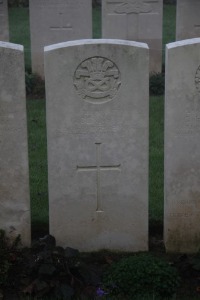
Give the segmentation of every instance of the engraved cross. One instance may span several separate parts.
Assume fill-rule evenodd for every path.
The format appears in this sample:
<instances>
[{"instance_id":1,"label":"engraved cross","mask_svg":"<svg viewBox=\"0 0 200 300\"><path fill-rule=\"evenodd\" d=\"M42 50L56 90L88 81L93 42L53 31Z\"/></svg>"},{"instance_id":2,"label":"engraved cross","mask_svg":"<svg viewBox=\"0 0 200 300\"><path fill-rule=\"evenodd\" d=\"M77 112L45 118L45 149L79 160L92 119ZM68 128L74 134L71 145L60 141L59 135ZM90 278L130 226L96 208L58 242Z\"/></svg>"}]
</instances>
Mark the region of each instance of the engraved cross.
<instances>
[{"instance_id":1,"label":"engraved cross","mask_svg":"<svg viewBox=\"0 0 200 300\"><path fill-rule=\"evenodd\" d=\"M96 212L103 212L103 210L101 208L101 171L120 171L120 164L116 165L101 165L100 160L101 162L101 151L100 146L101 148L101 143L95 143L96 147L96 165L94 166L77 166L77 170L78 172L82 171L86 172L95 171L96 173L96 189L97 201L97 205Z\"/></svg>"}]
</instances>

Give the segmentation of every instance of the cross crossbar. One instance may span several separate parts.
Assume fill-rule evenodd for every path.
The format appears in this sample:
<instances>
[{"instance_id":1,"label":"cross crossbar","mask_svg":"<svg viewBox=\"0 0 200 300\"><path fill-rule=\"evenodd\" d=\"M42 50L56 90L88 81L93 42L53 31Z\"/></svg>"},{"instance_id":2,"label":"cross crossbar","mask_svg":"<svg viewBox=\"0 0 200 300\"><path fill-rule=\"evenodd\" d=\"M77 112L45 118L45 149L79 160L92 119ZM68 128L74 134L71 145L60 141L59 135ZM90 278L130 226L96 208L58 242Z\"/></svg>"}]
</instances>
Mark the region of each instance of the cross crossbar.
<instances>
[{"instance_id":1,"label":"cross crossbar","mask_svg":"<svg viewBox=\"0 0 200 300\"><path fill-rule=\"evenodd\" d=\"M90 171L96 171L96 178L97 204L96 212L103 212L102 208L101 207L101 171L121 171L120 167L122 166L120 164L114 165L101 165L100 161L101 159L100 154L101 156L101 152L100 146L101 148L101 143L95 143L96 147L96 165L94 166L77 166L77 171L89 172Z\"/></svg>"}]
</instances>

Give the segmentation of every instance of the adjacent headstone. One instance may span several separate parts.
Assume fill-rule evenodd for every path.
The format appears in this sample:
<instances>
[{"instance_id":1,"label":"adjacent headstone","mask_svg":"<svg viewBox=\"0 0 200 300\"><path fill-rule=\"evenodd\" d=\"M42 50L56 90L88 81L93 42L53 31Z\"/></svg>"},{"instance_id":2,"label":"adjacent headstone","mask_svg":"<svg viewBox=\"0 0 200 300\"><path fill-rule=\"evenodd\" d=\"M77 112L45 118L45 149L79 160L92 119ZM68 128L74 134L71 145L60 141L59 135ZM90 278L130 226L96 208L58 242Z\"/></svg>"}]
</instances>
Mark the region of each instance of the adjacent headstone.
<instances>
[{"instance_id":1,"label":"adjacent headstone","mask_svg":"<svg viewBox=\"0 0 200 300\"><path fill-rule=\"evenodd\" d=\"M177 11L176 22L176 40L181 40L185 39L196 38L200 36L200 20L199 16L200 12L200 1L198 0L177 0L177 8L176 13Z\"/></svg>"},{"instance_id":2,"label":"adjacent headstone","mask_svg":"<svg viewBox=\"0 0 200 300\"><path fill-rule=\"evenodd\" d=\"M162 27L163 5L163 0L117 0L102 0L102 34L103 38L123 39L136 41L143 42L147 43L150 49L150 72L161 72L162 62Z\"/></svg>"},{"instance_id":3,"label":"adjacent headstone","mask_svg":"<svg viewBox=\"0 0 200 300\"><path fill-rule=\"evenodd\" d=\"M44 46L66 41L87 38L92 38L92 0L29 0L30 12L30 21L31 43L32 72L36 73L42 77L44 76Z\"/></svg>"},{"instance_id":4,"label":"adjacent headstone","mask_svg":"<svg viewBox=\"0 0 200 300\"><path fill-rule=\"evenodd\" d=\"M200 216L200 40L199 38L168 44L166 48L166 87L165 110L165 206L164 210L165 244L167 252L181 252L186 253L199 251L200 239L200 228L199 224Z\"/></svg>"},{"instance_id":5,"label":"adjacent headstone","mask_svg":"<svg viewBox=\"0 0 200 300\"><path fill-rule=\"evenodd\" d=\"M0 228L6 231L9 237L13 238L20 234L23 245L30 245L30 210L29 187L28 157L27 142L27 133L26 114L24 61L23 47L15 44L0 42L0 179Z\"/></svg>"},{"instance_id":6,"label":"adjacent headstone","mask_svg":"<svg viewBox=\"0 0 200 300\"><path fill-rule=\"evenodd\" d=\"M0 41L9 41L9 34L8 17L8 9L7 0L0 0Z\"/></svg>"},{"instance_id":7,"label":"adjacent headstone","mask_svg":"<svg viewBox=\"0 0 200 300\"><path fill-rule=\"evenodd\" d=\"M145 251L148 247L148 80L149 76L148 63L148 48L146 44L119 40L82 40L45 47L45 67L47 106L48 167L49 187L50 233L54 235L59 245L74 247L82 251L90 251L103 249L133 251Z\"/></svg>"}]
</instances>

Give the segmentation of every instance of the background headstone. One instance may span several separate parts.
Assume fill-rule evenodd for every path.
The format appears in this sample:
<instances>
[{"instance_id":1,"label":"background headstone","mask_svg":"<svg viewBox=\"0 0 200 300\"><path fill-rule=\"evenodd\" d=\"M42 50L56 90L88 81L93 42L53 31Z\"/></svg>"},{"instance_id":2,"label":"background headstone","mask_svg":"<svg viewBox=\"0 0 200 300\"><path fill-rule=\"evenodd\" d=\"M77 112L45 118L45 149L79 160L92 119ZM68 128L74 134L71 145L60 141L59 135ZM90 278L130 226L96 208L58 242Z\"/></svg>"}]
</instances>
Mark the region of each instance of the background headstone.
<instances>
[{"instance_id":1,"label":"background headstone","mask_svg":"<svg viewBox=\"0 0 200 300\"><path fill-rule=\"evenodd\" d=\"M39 74L42 78L44 74L44 46L56 43L63 42L71 40L87 38L92 38L92 0L29 0L30 10L30 21L31 43L32 72Z\"/></svg>"},{"instance_id":2,"label":"background headstone","mask_svg":"<svg viewBox=\"0 0 200 300\"><path fill-rule=\"evenodd\" d=\"M0 41L9 41L9 33L8 16L8 9L7 0L0 0Z\"/></svg>"},{"instance_id":3,"label":"background headstone","mask_svg":"<svg viewBox=\"0 0 200 300\"><path fill-rule=\"evenodd\" d=\"M49 187L50 233L54 235L59 245L74 247L82 251L90 251L104 249L132 251L143 251L148 249L148 82L149 78L148 59L148 48L146 44L114 40L82 40L45 47L45 66L47 109L48 168Z\"/></svg>"},{"instance_id":4,"label":"background headstone","mask_svg":"<svg viewBox=\"0 0 200 300\"><path fill-rule=\"evenodd\" d=\"M198 0L177 0L176 21L176 40L180 40L192 38L196 38L200 36L200 1Z\"/></svg>"},{"instance_id":5,"label":"background headstone","mask_svg":"<svg viewBox=\"0 0 200 300\"><path fill-rule=\"evenodd\" d=\"M162 29L163 7L163 0L141 0L137 1L133 0L129 1L125 0L102 0L102 37L106 38L123 39L136 41L143 42L147 43L150 49L150 72L161 72L162 62Z\"/></svg>"},{"instance_id":6,"label":"background headstone","mask_svg":"<svg viewBox=\"0 0 200 300\"><path fill-rule=\"evenodd\" d=\"M24 57L23 48L22 46L4 42L0 42L0 179L0 229L4 229L10 237L16 237L16 235L21 234L21 239L23 244L28 246L30 243L30 210L29 187L28 157L27 134L26 113L25 90Z\"/></svg>"},{"instance_id":7,"label":"background headstone","mask_svg":"<svg viewBox=\"0 0 200 300\"><path fill-rule=\"evenodd\" d=\"M165 205L164 210L165 244L167 252L183 252L183 253L199 251L200 239L200 228L199 224L200 216L200 39L191 39L169 44L166 46L166 82L165 86L166 90L165 107Z\"/></svg>"}]
</instances>

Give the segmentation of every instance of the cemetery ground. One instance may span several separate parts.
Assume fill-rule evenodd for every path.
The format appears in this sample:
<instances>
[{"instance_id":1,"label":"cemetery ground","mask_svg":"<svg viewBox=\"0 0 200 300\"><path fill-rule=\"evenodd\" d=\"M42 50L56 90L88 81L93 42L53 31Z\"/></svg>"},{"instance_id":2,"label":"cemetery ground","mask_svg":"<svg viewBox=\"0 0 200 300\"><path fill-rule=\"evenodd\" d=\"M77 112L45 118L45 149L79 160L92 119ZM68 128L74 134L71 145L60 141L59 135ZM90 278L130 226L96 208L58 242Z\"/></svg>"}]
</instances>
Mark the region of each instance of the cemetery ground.
<instances>
[{"instance_id":1,"label":"cemetery ground","mask_svg":"<svg viewBox=\"0 0 200 300\"><path fill-rule=\"evenodd\" d=\"M47 286L44 280L38 281L38 289L35 297L19 295L23 299L62 299L59 294L62 289L63 299L72 299L68 297L72 291L59 283L54 274L58 274L59 265L58 257L67 268L67 279L70 287L79 291L79 299L136 299L141 300L160 299L150 293L153 285L160 288L173 289L173 284L176 280L168 270L168 266L176 268L181 278L180 285L176 292L175 296L168 299L200 299L200 255L193 256L181 255L166 255L162 240L163 222L163 165L164 95L150 95L150 127L149 196L150 200L149 207L150 231L149 244L150 254L156 258L166 262L166 273L163 265L157 269L159 274L158 282L153 282L152 270L155 266L148 257L149 265L146 261L146 257L142 255L136 264L139 271L138 276L134 277L134 271L125 274L125 282L131 285L121 294L112 296L108 288L109 294L105 295L106 289L98 285L103 271L108 270L131 254L119 253L112 253L104 251L97 253L77 255L76 251L69 249L63 253L61 248L54 248L54 240L37 242L39 238L48 233L48 200L46 132L44 83L30 73L30 46L28 12L27 8L12 8L9 13L11 42L25 45L26 82L28 95L27 101L30 181L32 223L32 237L35 244L35 248L21 252L4 244L4 236L0 237L0 254L5 265L4 276L10 267L9 277L13 285L3 289L5 299L19 299L14 288L19 283L20 273L24 265L24 260L20 266L20 260L25 257L29 264L25 268L33 271L32 282L27 275L20 289L30 295L36 285L37 274L44 275L51 279L51 284L58 284L58 298L48 296L43 298L39 297L48 292L50 285ZM163 45L175 40L175 7L171 5L164 5L164 32ZM100 8L95 8L94 13L93 37L100 38ZM163 86L162 76L154 76L151 82L151 90L156 94L161 94ZM53 255L58 260L47 264L51 267L45 271L40 261L31 261L42 255L44 260ZM130 277L139 282L139 293L146 296L125 295L132 287L132 283ZM0 288L3 282L4 277L0 276ZM132 264L124 262L125 269ZM172 283L168 280L171 275ZM123 273L119 267L119 274ZM161 300L166 298L162 295ZM124 278L120 277L122 283Z\"/></svg>"}]
</instances>

